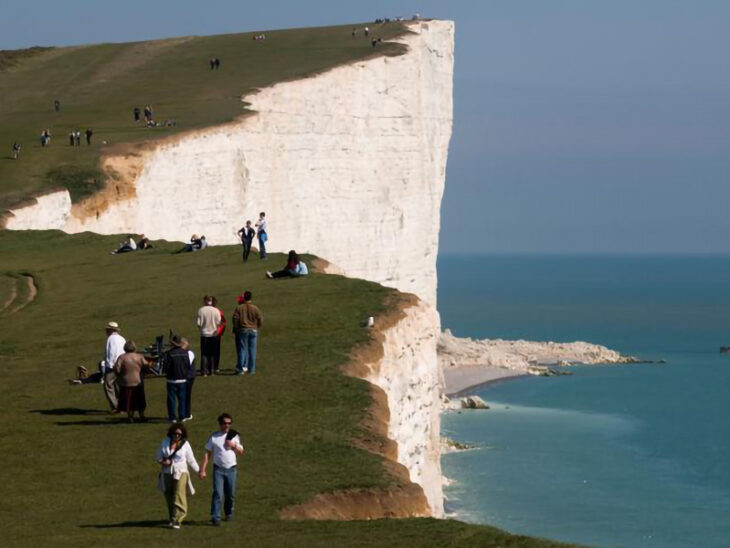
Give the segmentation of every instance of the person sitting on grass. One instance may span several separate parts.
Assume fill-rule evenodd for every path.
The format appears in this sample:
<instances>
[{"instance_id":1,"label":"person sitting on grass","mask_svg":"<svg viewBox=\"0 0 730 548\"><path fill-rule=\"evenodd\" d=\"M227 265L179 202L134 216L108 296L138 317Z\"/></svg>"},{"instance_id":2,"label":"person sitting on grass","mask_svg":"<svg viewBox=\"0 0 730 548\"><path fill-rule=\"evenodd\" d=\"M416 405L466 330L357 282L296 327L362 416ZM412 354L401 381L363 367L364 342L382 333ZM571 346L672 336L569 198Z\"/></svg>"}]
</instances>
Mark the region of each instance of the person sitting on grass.
<instances>
[{"instance_id":1,"label":"person sitting on grass","mask_svg":"<svg viewBox=\"0 0 730 548\"><path fill-rule=\"evenodd\" d=\"M169 526L178 530L187 513L187 490L189 489L191 495L195 493L190 477L188 466L195 472L199 472L200 468L195 458L192 448L187 439L187 431L183 423L177 422L170 426L166 436L156 454L156 460L162 466L158 479L158 489L164 493L168 510Z\"/></svg>"},{"instance_id":2,"label":"person sitting on grass","mask_svg":"<svg viewBox=\"0 0 730 548\"><path fill-rule=\"evenodd\" d=\"M269 278L296 277L304 276L308 274L308 270L305 263L299 259L299 257L295 250L290 250L286 266L282 270L272 273L268 270L265 275Z\"/></svg>"},{"instance_id":3,"label":"person sitting on grass","mask_svg":"<svg viewBox=\"0 0 730 548\"><path fill-rule=\"evenodd\" d=\"M120 243L120 247L116 250L111 252L111 254L117 254L135 251L137 248L137 244L136 244L132 235L129 235L127 239Z\"/></svg>"}]
</instances>

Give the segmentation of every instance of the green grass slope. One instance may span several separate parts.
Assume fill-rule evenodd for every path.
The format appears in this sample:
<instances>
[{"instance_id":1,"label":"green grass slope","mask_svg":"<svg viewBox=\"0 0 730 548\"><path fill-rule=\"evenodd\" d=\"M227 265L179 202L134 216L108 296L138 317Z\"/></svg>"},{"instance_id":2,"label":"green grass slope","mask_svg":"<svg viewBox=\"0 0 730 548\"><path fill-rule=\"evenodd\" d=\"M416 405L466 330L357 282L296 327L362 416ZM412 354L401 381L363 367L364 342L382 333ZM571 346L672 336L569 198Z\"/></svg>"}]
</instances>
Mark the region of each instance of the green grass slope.
<instances>
[{"instance_id":1,"label":"green grass slope","mask_svg":"<svg viewBox=\"0 0 730 548\"><path fill-rule=\"evenodd\" d=\"M361 32L353 39L350 25L331 27L268 31L264 41L252 41L253 33L177 38L157 41L99 45L0 53L0 212L44 190L62 187L69 188L74 202L99 188L102 178L98 168L100 154L114 146L127 143L138 143L184 131L228 122L245 112L240 97L258 88L323 71L335 66L379 55L396 55L406 50L400 45L382 43L375 50ZM155 120L175 119L175 128L144 128L144 120L135 127L132 111L136 105L142 110L147 103L152 106ZM89 126L94 132L92 146L70 147L66 136L73 130L85 131ZM386 40L407 32L401 23L373 25L373 34ZM50 147L41 148L39 134L48 127L53 135ZM23 146L20 160L12 161L11 148L15 140ZM221 69L211 71L207 62L214 56L221 59ZM62 103L60 112L54 112L53 102L56 98Z\"/></svg>"},{"instance_id":2,"label":"green grass slope","mask_svg":"<svg viewBox=\"0 0 730 548\"><path fill-rule=\"evenodd\" d=\"M266 280L263 271L285 261L280 254L242 266L238 247L215 247L199 253L171 255L180 244L156 242L153 250L117 256L108 255L119 239L86 233L70 236L57 232L0 232L0 292L6 299L15 283L31 274L39 290L33 302L16 312L0 311L0 462L0 524L3 546L157 546L170 541L183 545L314 546L554 546L550 542L509 535L495 529L433 519L379 520L364 522L281 522L277 510L308 499L315 493L354 487L386 487L395 481L385 474L379 457L354 447L351 440L361 434L360 422L371 403L367 383L339 373L353 347L368 340L369 332L360 327L361 318L383 312L390 290L369 282L316 274L297 280ZM259 374L253 377L222 376L197 379L193 397L194 420L189 423L190 440L198 458L220 411L231 412L248 450L241 460L235 521L216 529L208 526L211 482L195 480L198 493L189 499L190 515L180 532L163 528L166 512L163 497L154 489L157 467L153 456L166 431L164 381L152 378L146 382L149 424L128 424L106 413L107 405L99 385L71 386L65 383L79 363L92 367L103 355L105 322L119 321L125 336L143 345L173 327L199 348L193 318L203 294L216 294L229 318L236 294L251 289L266 319L259 341ZM222 366L232 368L235 353L229 332L223 340Z\"/></svg>"}]
</instances>

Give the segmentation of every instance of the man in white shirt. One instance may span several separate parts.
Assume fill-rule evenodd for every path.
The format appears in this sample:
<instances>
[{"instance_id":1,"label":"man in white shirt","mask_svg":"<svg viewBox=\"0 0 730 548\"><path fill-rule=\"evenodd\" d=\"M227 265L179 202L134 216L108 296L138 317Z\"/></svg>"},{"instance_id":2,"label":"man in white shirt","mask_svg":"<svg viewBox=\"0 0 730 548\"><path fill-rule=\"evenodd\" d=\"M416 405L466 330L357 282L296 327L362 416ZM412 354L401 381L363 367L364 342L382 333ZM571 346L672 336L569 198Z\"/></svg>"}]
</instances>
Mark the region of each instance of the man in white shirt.
<instances>
[{"instance_id":1,"label":"man in white shirt","mask_svg":"<svg viewBox=\"0 0 730 548\"><path fill-rule=\"evenodd\" d=\"M259 219L255 225L257 229L257 233L259 244L259 249L260 259L266 259L266 248L265 244L268 239L267 228L267 223L265 217L265 212L260 212L260 216Z\"/></svg>"},{"instance_id":2,"label":"man in white shirt","mask_svg":"<svg viewBox=\"0 0 730 548\"><path fill-rule=\"evenodd\" d=\"M216 355L220 356L220 340L217 335L217 330L222 321L221 314L217 308L212 306L213 298L206 295L203 299L203 305L198 311L196 317L196 325L198 326L200 334L201 364L200 372L203 376L213 374L215 366Z\"/></svg>"},{"instance_id":3,"label":"man in white shirt","mask_svg":"<svg viewBox=\"0 0 730 548\"><path fill-rule=\"evenodd\" d=\"M106 326L107 339L105 349L105 359L100 362L100 370L102 374L102 382L105 395L113 412L117 412L119 393L119 388L116 382L116 374L113 368L119 356L124 355L124 347L126 340L119 333L120 327L115 321L110 321Z\"/></svg>"},{"instance_id":4,"label":"man in white shirt","mask_svg":"<svg viewBox=\"0 0 730 548\"><path fill-rule=\"evenodd\" d=\"M237 432L231 429L232 419L231 415L223 412L218 418L220 430L212 433L205 446L206 451L199 475L201 479L205 479L207 475L207 466L212 455L213 463L213 491L211 505L211 521L214 526L220 526L221 497L224 496L224 505L225 521L231 521L233 514L236 482L237 478L237 456L244 454L244 448Z\"/></svg>"}]
</instances>

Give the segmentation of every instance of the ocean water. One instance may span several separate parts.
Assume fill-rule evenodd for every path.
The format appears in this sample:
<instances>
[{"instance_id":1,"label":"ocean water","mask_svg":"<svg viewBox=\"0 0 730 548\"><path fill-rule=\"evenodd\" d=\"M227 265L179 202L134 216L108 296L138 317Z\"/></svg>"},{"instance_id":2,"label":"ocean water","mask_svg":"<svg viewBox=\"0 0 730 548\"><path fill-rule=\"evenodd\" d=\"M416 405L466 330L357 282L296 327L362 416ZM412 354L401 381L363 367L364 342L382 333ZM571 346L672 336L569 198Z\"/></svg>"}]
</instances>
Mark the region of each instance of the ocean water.
<instances>
[{"instance_id":1,"label":"ocean water","mask_svg":"<svg viewBox=\"0 0 730 548\"><path fill-rule=\"evenodd\" d=\"M487 523L514 532L603 547L730 547L730 355L720 355L719 346L730 345L730 256L448 256L439 258L439 306L443 326L462 336L564 341L586 340L646 359L666 359L666 364L574 367L572 376L513 379L474 391L490 403L491 410L445 414L442 428L445 435L472 445L473 449L443 456L443 472L453 483L445 489L448 510L464 521Z\"/></svg>"}]
</instances>

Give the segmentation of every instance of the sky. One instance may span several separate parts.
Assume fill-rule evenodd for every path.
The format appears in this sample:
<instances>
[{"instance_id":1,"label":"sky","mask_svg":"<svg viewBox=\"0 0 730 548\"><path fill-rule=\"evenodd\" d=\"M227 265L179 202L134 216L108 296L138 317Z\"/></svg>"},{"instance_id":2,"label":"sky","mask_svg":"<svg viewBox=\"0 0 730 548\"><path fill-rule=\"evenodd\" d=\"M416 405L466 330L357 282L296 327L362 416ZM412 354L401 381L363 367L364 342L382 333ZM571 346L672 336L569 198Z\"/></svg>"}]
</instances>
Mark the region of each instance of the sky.
<instances>
[{"instance_id":1,"label":"sky","mask_svg":"<svg viewBox=\"0 0 730 548\"><path fill-rule=\"evenodd\" d=\"M32 2L0 0L0 49L45 45L65 45L338 24L419 13L423 16L455 20L456 26L454 93L454 130L450 147L442 215L440 253L730 253L730 184L730 71L725 57L730 49L730 2L719 0L459 0L399 1L269 0L261 3L238 0L159 0L112 2L97 0L36 0Z\"/></svg>"}]
</instances>

